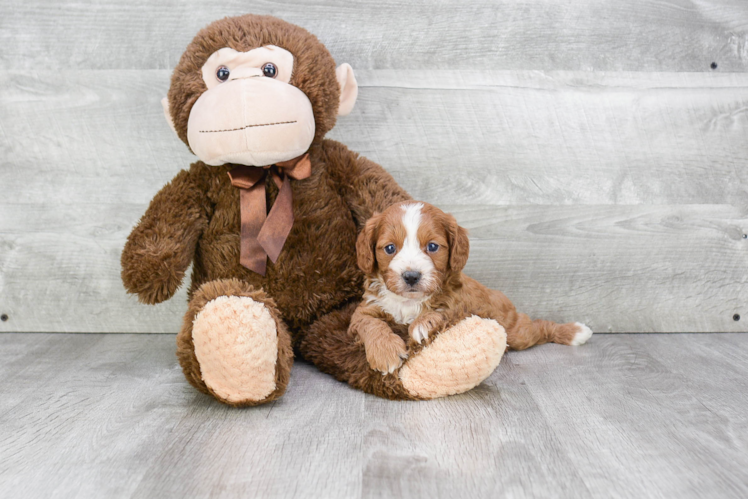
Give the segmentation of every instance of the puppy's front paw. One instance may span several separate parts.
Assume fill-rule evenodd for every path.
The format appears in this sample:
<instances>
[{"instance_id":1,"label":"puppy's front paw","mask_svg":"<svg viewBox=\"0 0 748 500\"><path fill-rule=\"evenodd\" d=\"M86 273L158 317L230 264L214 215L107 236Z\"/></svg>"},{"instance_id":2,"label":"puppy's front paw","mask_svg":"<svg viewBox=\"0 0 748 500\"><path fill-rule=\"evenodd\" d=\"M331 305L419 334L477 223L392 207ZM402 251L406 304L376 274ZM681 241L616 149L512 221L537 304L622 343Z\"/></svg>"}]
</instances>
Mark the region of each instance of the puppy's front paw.
<instances>
[{"instance_id":1,"label":"puppy's front paw","mask_svg":"<svg viewBox=\"0 0 748 500\"><path fill-rule=\"evenodd\" d=\"M415 324L411 324L410 331L409 331L411 338L420 344L424 340L429 337L429 333L428 328L425 324L421 323Z\"/></svg>"},{"instance_id":2,"label":"puppy's front paw","mask_svg":"<svg viewBox=\"0 0 748 500\"><path fill-rule=\"evenodd\" d=\"M407 351L405 343L398 335L392 333L366 343L365 348L367 360L372 369L379 371L385 374L393 373L397 369L403 364L403 360L407 358Z\"/></svg>"},{"instance_id":3,"label":"puppy's front paw","mask_svg":"<svg viewBox=\"0 0 748 500\"><path fill-rule=\"evenodd\" d=\"M438 332L445 324L444 318L438 313L432 312L428 312L418 317L409 327L409 333L412 339L420 344L430 336Z\"/></svg>"}]
</instances>

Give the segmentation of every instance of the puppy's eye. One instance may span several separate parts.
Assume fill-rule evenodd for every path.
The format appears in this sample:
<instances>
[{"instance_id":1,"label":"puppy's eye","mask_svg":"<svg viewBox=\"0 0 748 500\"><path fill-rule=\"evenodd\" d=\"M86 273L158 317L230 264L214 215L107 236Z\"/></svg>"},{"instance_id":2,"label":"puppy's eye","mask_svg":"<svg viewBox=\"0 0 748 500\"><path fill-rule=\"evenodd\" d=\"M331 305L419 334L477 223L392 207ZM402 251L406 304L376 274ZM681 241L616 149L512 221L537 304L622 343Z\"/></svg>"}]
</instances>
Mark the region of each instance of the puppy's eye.
<instances>
[{"instance_id":1,"label":"puppy's eye","mask_svg":"<svg viewBox=\"0 0 748 500\"><path fill-rule=\"evenodd\" d=\"M394 244L390 244L384 247L384 249L385 253L389 255L395 254L396 248Z\"/></svg>"},{"instance_id":2,"label":"puppy's eye","mask_svg":"<svg viewBox=\"0 0 748 500\"><path fill-rule=\"evenodd\" d=\"M228 80L230 74L230 70L225 66L221 66L217 69L216 73L216 77L220 82L224 82Z\"/></svg>"},{"instance_id":3,"label":"puppy's eye","mask_svg":"<svg viewBox=\"0 0 748 500\"><path fill-rule=\"evenodd\" d=\"M276 78L278 71L277 72L277 67L272 63L265 63L267 64L263 65L262 69L264 76L271 78Z\"/></svg>"},{"instance_id":4,"label":"puppy's eye","mask_svg":"<svg viewBox=\"0 0 748 500\"><path fill-rule=\"evenodd\" d=\"M429 242L431 243L428 243L427 248L428 252L432 253L437 251L439 249L439 245L433 242Z\"/></svg>"}]
</instances>

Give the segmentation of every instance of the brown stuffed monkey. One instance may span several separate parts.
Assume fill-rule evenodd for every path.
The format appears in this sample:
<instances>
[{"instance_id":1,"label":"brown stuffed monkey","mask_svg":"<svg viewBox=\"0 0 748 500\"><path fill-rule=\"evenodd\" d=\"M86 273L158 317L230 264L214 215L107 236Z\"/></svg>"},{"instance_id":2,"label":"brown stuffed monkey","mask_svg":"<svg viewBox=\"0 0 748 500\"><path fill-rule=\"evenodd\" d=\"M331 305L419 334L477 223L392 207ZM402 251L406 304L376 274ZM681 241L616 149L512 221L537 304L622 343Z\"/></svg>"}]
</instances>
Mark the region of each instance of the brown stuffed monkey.
<instances>
[{"instance_id":1,"label":"brown stuffed monkey","mask_svg":"<svg viewBox=\"0 0 748 500\"><path fill-rule=\"evenodd\" d=\"M362 343L347 331L351 316L362 296L363 276L357 265L355 245L358 233L372 214L411 197L378 165L324 137L339 116L351 111L357 96L357 85L350 65L337 66L326 48L306 30L272 17L248 15L216 21L197 34L175 68L167 98L163 100L165 115L177 135L200 158L161 189L129 236L121 258L123 285L143 303L154 304L169 299L180 285L191 261L193 265L188 310L177 338L177 354L187 380L198 389L234 406L257 405L281 397L289 381L294 351L339 380L370 393L393 399L425 399L463 392L479 384L495 369L505 349L505 332L496 322L472 317L441 333L429 346L415 348L399 370L385 375L369 368Z\"/></svg>"}]
</instances>

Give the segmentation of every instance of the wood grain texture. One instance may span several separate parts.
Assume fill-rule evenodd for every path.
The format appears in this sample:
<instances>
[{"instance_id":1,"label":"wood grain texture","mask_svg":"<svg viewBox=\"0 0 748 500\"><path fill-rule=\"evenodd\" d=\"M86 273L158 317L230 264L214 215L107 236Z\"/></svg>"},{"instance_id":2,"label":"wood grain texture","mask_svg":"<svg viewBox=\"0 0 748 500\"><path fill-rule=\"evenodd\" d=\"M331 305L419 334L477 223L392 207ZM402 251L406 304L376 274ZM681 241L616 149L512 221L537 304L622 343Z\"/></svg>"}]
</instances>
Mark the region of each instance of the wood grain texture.
<instances>
[{"instance_id":1,"label":"wood grain texture","mask_svg":"<svg viewBox=\"0 0 748 500\"><path fill-rule=\"evenodd\" d=\"M303 26L319 36L339 62L350 62L356 69L429 68L474 70L479 68L604 71L711 71L710 64L718 61L718 71L745 71L748 67L748 4L741 0L672 0L653 2L646 0L577 0L573 1L535 0L519 2L511 0L417 0L405 2L360 0L204 1L161 2L100 0L49 4L49 0L0 1L0 68L155 69L173 68L185 47L200 28L221 17L246 13L271 14Z\"/></svg>"},{"instance_id":2,"label":"wood grain texture","mask_svg":"<svg viewBox=\"0 0 748 500\"><path fill-rule=\"evenodd\" d=\"M742 234L747 212L727 205L629 206L503 206L475 205L471 206L445 206L471 234L471 253L466 272L491 287L504 291L520 310L533 316L559 321L583 321L596 331L625 332L688 331L745 331L745 321L733 321L733 314L748 316L748 255ZM17 225L3 235L7 250L2 255L3 284L2 296L3 312L11 318L0 325L0 332L13 330L95 332L98 326L112 332L175 332L186 307L184 292L157 307L144 306L124 294L119 277L119 254L131 222L139 217L140 206L98 206L101 221L88 221L90 206L58 213L39 207L18 204L10 214ZM67 221L71 213L77 215L75 224Z\"/></svg>"},{"instance_id":3,"label":"wood grain texture","mask_svg":"<svg viewBox=\"0 0 748 500\"><path fill-rule=\"evenodd\" d=\"M745 331L745 322L733 322L735 312L747 316L746 264L748 188L745 141L748 124L748 81L744 74L709 75L677 73L477 72L470 78L441 71L412 72L372 71L360 73L361 97L353 115L341 119L332 136L386 167L413 195L451 210L471 231L474 246L467 270L491 287L503 289L521 309L534 316L585 321L599 331ZM119 278L119 254L129 231L159 188L194 159L164 123L159 101L168 86L168 71L60 71L30 78L18 71L0 73L0 186L0 311L11 319L0 324L0 331L136 332L175 332L185 307L184 292L157 308L141 306L124 294Z\"/></svg>"},{"instance_id":4,"label":"wood grain texture","mask_svg":"<svg viewBox=\"0 0 748 500\"><path fill-rule=\"evenodd\" d=\"M748 174L745 169L745 141L748 128L748 78L747 74L715 75L659 73L594 74L578 72L486 72L463 77L440 71L426 71L402 78L396 71L363 73L358 112L333 130L332 136L383 165L416 196L438 204L461 203L512 204L654 204L729 203L748 207Z\"/></svg>"},{"instance_id":5,"label":"wood grain texture","mask_svg":"<svg viewBox=\"0 0 748 500\"><path fill-rule=\"evenodd\" d=\"M729 203L748 206L748 176L744 144L748 127L748 74L605 74L574 72L475 72L471 79L442 71L422 71L405 77L394 71L360 72L361 91L352 115L340 119L330 136L384 166L417 197L436 203L536 204L648 204ZM31 78L24 72L0 72L0 146L4 152L0 177L5 202L144 203L179 170L195 159L165 124L160 103L168 88L169 71L62 71Z\"/></svg>"},{"instance_id":6,"label":"wood grain texture","mask_svg":"<svg viewBox=\"0 0 748 500\"><path fill-rule=\"evenodd\" d=\"M493 375L479 387L463 395L427 402L390 402L355 391L301 362L295 365L287 394L273 405L236 410L195 392L184 380L174 358L172 335L140 335L0 334L0 497L583 497L745 497L748 493L746 366L739 357L748 347L748 336L736 334L684 335L595 335L588 345L577 348L549 345L507 354Z\"/></svg>"},{"instance_id":7,"label":"wood grain texture","mask_svg":"<svg viewBox=\"0 0 748 500\"><path fill-rule=\"evenodd\" d=\"M684 332L746 331L745 322L736 322L732 315L744 312L748 301L748 242L741 236L748 212L727 205L655 206L570 206L456 207L453 211L459 222L472 233L471 255L465 271L489 286L504 291L519 309L533 316L561 322L578 321L588 324L594 331L623 332Z\"/></svg>"},{"instance_id":8,"label":"wood grain texture","mask_svg":"<svg viewBox=\"0 0 748 500\"><path fill-rule=\"evenodd\" d=\"M585 471L585 483L593 497L610 496L610 476L612 468L624 468L631 479L612 496L655 497L684 497L705 495L704 491L720 485L720 496L744 497L748 475L732 468L745 460L744 446L747 435L742 417L731 419L726 415L748 402L744 394L736 394L725 414L704 405L701 401L720 380L735 375L731 367L723 365L720 355L696 360L690 354L697 344L710 344L712 337L673 335L651 336L598 337L595 349L578 349L572 357L558 349L537 350L538 357L521 365L520 372L545 417L557 423L555 428L576 469ZM716 335L714 342L745 346L746 336ZM679 358L681 367L675 370L660 361L660 355ZM547 377L546 370L564 372L568 379ZM729 386L733 393L741 392L743 382ZM706 474L698 470L707 462L711 471ZM691 383L695 379L703 381L698 385ZM659 347L650 351L652 343Z\"/></svg>"}]
</instances>

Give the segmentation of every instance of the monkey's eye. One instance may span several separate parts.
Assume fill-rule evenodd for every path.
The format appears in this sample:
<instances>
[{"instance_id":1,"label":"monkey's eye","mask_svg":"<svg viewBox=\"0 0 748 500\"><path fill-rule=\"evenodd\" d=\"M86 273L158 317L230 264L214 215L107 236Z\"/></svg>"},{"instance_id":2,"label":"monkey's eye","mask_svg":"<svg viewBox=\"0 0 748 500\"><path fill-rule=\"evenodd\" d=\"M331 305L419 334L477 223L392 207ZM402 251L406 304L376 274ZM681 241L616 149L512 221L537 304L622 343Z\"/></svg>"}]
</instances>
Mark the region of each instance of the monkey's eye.
<instances>
[{"instance_id":1,"label":"monkey's eye","mask_svg":"<svg viewBox=\"0 0 748 500\"><path fill-rule=\"evenodd\" d=\"M269 63L264 64L262 68L262 69L264 76L271 78L276 78L278 71L276 65L272 63L268 62Z\"/></svg>"},{"instance_id":2,"label":"monkey's eye","mask_svg":"<svg viewBox=\"0 0 748 500\"><path fill-rule=\"evenodd\" d=\"M428 252L433 253L439 250L439 245L433 242L429 242L431 243L428 243L427 248Z\"/></svg>"},{"instance_id":3,"label":"monkey's eye","mask_svg":"<svg viewBox=\"0 0 748 500\"><path fill-rule=\"evenodd\" d=\"M221 66L217 69L216 73L216 77L220 82L224 82L228 80L230 74L230 70L225 66Z\"/></svg>"},{"instance_id":4,"label":"monkey's eye","mask_svg":"<svg viewBox=\"0 0 748 500\"><path fill-rule=\"evenodd\" d=\"M389 255L395 254L396 248L394 244L390 244L384 247L384 249L385 253Z\"/></svg>"}]
</instances>

